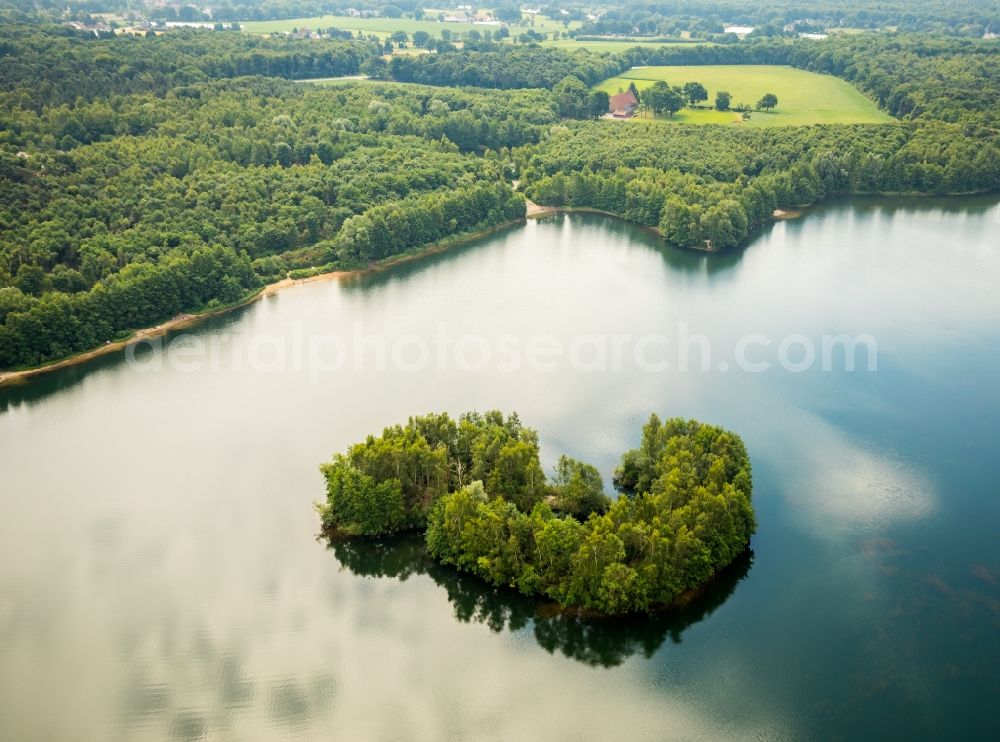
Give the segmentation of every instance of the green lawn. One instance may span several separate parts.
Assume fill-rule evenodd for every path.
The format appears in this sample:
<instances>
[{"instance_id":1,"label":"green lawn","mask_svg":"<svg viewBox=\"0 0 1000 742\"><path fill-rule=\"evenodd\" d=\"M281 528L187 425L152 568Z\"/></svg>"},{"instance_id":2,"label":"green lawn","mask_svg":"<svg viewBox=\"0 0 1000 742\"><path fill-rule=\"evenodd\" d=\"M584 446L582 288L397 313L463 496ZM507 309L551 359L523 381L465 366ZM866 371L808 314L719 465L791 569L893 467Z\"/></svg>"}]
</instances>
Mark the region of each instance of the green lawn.
<instances>
[{"instance_id":1,"label":"green lawn","mask_svg":"<svg viewBox=\"0 0 1000 742\"><path fill-rule=\"evenodd\" d=\"M530 29L540 33L564 32L568 30L579 28L582 24L577 21L571 21L567 24L560 20L551 19L541 15L537 15L532 22L529 16L524 16L521 24L510 26L510 31L512 36L516 36Z\"/></svg>"},{"instance_id":2,"label":"green lawn","mask_svg":"<svg viewBox=\"0 0 1000 742\"><path fill-rule=\"evenodd\" d=\"M700 82L708 89L710 105L719 90L731 92L733 105L748 103L751 107L767 92L775 93L780 103L771 113L754 112L749 120L739 125L755 126L802 125L825 123L885 123L895 121L889 115L879 111L875 104L847 82L838 78L782 66L750 65L718 65L714 66L676 66L635 68L601 83L597 87L613 94L627 88L633 80L640 91L660 79L672 85L682 85L687 82ZM681 123L738 123L739 118L736 114L705 109L684 109L669 120Z\"/></svg>"}]
</instances>

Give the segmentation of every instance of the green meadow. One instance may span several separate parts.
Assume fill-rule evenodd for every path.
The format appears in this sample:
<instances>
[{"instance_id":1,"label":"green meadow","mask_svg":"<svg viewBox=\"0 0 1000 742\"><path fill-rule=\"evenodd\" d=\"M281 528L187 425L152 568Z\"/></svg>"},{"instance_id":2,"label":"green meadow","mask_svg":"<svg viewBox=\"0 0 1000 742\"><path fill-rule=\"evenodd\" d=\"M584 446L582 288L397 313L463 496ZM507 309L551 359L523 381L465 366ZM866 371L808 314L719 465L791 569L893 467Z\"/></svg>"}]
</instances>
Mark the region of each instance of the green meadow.
<instances>
[{"instance_id":1,"label":"green meadow","mask_svg":"<svg viewBox=\"0 0 1000 742\"><path fill-rule=\"evenodd\" d=\"M717 65L713 66L673 66L633 68L596 86L612 95L626 89L632 81L640 91L661 79L672 85L682 85L688 82L700 82L708 90L709 100L702 104L705 108L686 108L670 117L658 117L679 123L709 124L740 123L741 115L731 112L720 112L710 108L717 92L724 90L731 94L733 106L746 104L752 107L766 92L774 93L778 99L778 106L770 112L754 111L749 120L740 124L750 126L869 123L887 123L895 120L878 109L875 104L847 82L829 75L819 74L782 66L754 65Z\"/></svg>"}]
</instances>

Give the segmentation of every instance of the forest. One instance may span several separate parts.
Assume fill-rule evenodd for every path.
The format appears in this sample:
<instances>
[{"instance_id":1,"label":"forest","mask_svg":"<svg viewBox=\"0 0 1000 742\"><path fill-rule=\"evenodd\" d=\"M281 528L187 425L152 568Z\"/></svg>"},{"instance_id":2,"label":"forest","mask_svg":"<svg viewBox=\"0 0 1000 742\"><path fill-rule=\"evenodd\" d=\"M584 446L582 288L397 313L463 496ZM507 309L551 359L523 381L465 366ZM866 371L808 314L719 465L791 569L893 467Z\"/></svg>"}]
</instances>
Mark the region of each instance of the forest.
<instances>
[{"instance_id":1,"label":"forest","mask_svg":"<svg viewBox=\"0 0 1000 742\"><path fill-rule=\"evenodd\" d=\"M816 41L763 35L721 45L648 45L613 54L518 43L468 42L464 48L413 56L394 55L385 69L397 82L352 81L326 86L287 79L354 74L382 51L369 41L272 39L225 31L176 29L158 36L100 38L42 22L0 24L0 259L0 369L37 366L116 340L178 314L215 309L243 301L268 282L330 270L363 268L424 245L478 232L523 218L526 198L545 205L603 210L656 229L673 245L722 249L741 244L780 207L807 205L835 195L870 193L958 194L995 191L999 187L1000 47L989 41L922 33L856 34ZM772 129L672 126L653 121L620 124L591 120L605 111L606 99L590 86L637 64L783 64L845 78L900 121L884 125L829 125Z\"/></svg>"},{"instance_id":2,"label":"forest","mask_svg":"<svg viewBox=\"0 0 1000 742\"><path fill-rule=\"evenodd\" d=\"M662 123L633 122L627 138L618 136L614 128L571 124L550 136L542 146L521 147L515 154L526 195L537 203L598 209L659 230L666 240L679 246L725 248L739 245L780 206L811 204L836 194L909 193L947 194L990 191L1000 187L1000 152L992 135L968 136L955 124L862 125L771 129L721 128L706 138L699 127L678 127L664 138Z\"/></svg>"},{"instance_id":3,"label":"forest","mask_svg":"<svg viewBox=\"0 0 1000 742\"><path fill-rule=\"evenodd\" d=\"M654 413L643 428L641 446L624 454L613 481L621 495L613 501L605 495L602 478L595 467L564 456L559 458L550 482L540 464L537 432L523 426L516 414L466 413L456 421L446 414L418 416L355 445L321 467L327 483L327 500L317 506L327 535L378 536L408 530L424 530L428 553L440 562L474 574L492 585L513 588L528 596L543 595L565 606L608 614L642 612L675 601L680 594L698 588L744 552L756 527L751 501L753 476L745 447L736 434L694 420L672 419L661 421Z\"/></svg>"},{"instance_id":4,"label":"forest","mask_svg":"<svg viewBox=\"0 0 1000 742\"><path fill-rule=\"evenodd\" d=\"M210 292L156 291L131 265L151 268L202 250L229 250L253 271L229 277L243 289L252 290L291 271L360 267L419 245L524 217L524 200L509 187L500 153L538 140L558 116L541 91L513 91L500 96L473 91L356 85L334 89L306 86L268 78L243 78L178 88L161 99L149 94L46 108L40 116L30 109L9 108L2 110L0 180L0 368L35 365L104 343L132 329L158 323L174 314L236 301L244 295L213 283ZM112 311L103 294L110 285L129 284L131 292L153 292L128 312ZM80 318L67 325L67 314Z\"/></svg>"},{"instance_id":5,"label":"forest","mask_svg":"<svg viewBox=\"0 0 1000 742\"><path fill-rule=\"evenodd\" d=\"M1000 29L1000 4L993 1L965 0L943 3L932 0L886 0L876 3L862 3L855 0L751 0L747 3L736 0L626 0L603 12L597 20L587 22L577 32L582 35L677 36L685 32L700 35L722 34L725 23L753 27L758 35L781 35L789 25L792 32L820 32L832 29L877 30L890 28L906 32L936 32L959 36L981 37L986 28Z\"/></svg>"},{"instance_id":6,"label":"forest","mask_svg":"<svg viewBox=\"0 0 1000 742\"><path fill-rule=\"evenodd\" d=\"M99 39L80 34L67 27L0 23L0 50L5 60L0 69L0 105L41 112L45 106L77 103L133 93L147 93L161 96L176 87L214 79L253 75L294 79L358 74L362 62L379 51L363 41L326 40L304 46L287 39L271 39L232 32L208 32L182 28L160 36L113 36Z\"/></svg>"}]
</instances>

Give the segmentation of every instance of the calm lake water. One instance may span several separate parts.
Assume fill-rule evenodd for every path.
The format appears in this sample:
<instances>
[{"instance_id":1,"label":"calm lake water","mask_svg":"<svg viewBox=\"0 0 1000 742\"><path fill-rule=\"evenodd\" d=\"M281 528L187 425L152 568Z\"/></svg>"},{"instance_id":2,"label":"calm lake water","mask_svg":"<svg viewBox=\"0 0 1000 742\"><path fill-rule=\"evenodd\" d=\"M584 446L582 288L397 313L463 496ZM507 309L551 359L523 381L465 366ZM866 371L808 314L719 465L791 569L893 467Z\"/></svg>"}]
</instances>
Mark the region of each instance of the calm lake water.
<instances>
[{"instance_id":1,"label":"calm lake water","mask_svg":"<svg viewBox=\"0 0 1000 742\"><path fill-rule=\"evenodd\" d=\"M300 285L188 333L185 340L99 360L0 391L0 736L7 739L581 739L775 739L987 737L995 729L993 704L1000 690L1000 469L996 433L1000 404L1000 205L994 200L836 202L801 219L773 225L743 250L714 256L668 249L643 230L595 215L556 216L357 280ZM759 525L752 552L685 609L629 620L571 620L511 593L494 591L428 561L417 539L325 545L311 504L324 495L317 465L333 452L413 413L494 408L513 410L540 433L545 466L564 453L596 463L607 481L621 452L635 445L648 414L694 416L739 431L752 454ZM873 372L863 345L850 372L841 347L823 363L823 336L869 336L878 345Z\"/></svg>"}]
</instances>

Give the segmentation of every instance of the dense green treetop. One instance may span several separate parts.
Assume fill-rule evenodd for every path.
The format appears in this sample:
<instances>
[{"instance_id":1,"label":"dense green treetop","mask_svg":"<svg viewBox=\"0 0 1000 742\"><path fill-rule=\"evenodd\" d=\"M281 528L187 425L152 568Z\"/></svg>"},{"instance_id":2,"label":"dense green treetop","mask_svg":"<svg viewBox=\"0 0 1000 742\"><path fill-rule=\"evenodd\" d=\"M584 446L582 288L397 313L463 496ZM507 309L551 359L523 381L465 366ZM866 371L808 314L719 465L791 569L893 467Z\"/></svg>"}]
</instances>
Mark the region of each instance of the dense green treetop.
<instances>
[{"instance_id":1,"label":"dense green treetop","mask_svg":"<svg viewBox=\"0 0 1000 742\"><path fill-rule=\"evenodd\" d=\"M505 89L521 87L553 87L568 75L574 75L584 83L594 84L623 70L624 58L618 55L596 54L584 50L568 51L534 44L518 45L485 42L477 43L469 42L463 49L430 55L410 56L394 56L390 65L393 80L441 85L463 85Z\"/></svg>"},{"instance_id":2,"label":"dense green treetop","mask_svg":"<svg viewBox=\"0 0 1000 742\"><path fill-rule=\"evenodd\" d=\"M303 86L271 78L246 78L173 88L162 100L149 93L78 104L46 106L41 113L16 107L0 108L0 283L8 298L0 303L0 368L36 364L99 344L127 330L155 324L180 311L193 311L215 297L142 301L149 311L105 318L84 333L78 324L38 331L39 323L62 322L49 302L74 307L99 285L132 264L157 264L172 254L186 255L209 246L228 247L252 261L257 277L248 288L310 266L356 267L447 236L523 217L524 203L510 191L499 151L538 140L558 117L543 91L512 91L501 95L394 85ZM239 298L225 291L226 302Z\"/></svg>"},{"instance_id":3,"label":"dense green treetop","mask_svg":"<svg viewBox=\"0 0 1000 742\"><path fill-rule=\"evenodd\" d=\"M539 461L537 433L522 426L516 414L505 417L497 410L482 414L468 413L455 420L444 414L411 418L406 425L386 428L380 437L370 436L365 442L354 446L322 468L328 484L328 501L322 510L325 527L352 534L376 535L425 526L427 513L439 498L474 481L486 482L492 492L528 510L547 496L561 494L564 486L571 488L566 501L574 507L587 500L578 482L569 475L565 483L550 491ZM387 495L391 506L369 507L370 499Z\"/></svg>"},{"instance_id":4,"label":"dense green treetop","mask_svg":"<svg viewBox=\"0 0 1000 742\"><path fill-rule=\"evenodd\" d=\"M577 34L584 35L598 34L672 36L688 33L700 37L721 33L729 24L754 27L757 34L778 35L783 33L818 32L836 28L938 32L977 37L982 36L985 30L1000 27L1000 4L994 0L954 0L945 4L934 0L881 0L877 3L848 0L626 0L606 9L597 20L586 22Z\"/></svg>"},{"instance_id":5,"label":"dense green treetop","mask_svg":"<svg viewBox=\"0 0 1000 742\"><path fill-rule=\"evenodd\" d=\"M641 448L626 453L614 479L623 496L612 502L604 494L600 475L594 467L561 456L552 483L547 482L540 467L537 435L515 417L495 412L463 415L457 422L446 415L419 416L354 446L321 468L327 480L327 499L319 508L326 531L369 536L425 527L429 553L442 562L477 575L493 585L512 587L527 595L546 595L562 604L610 614L642 611L674 601L681 593L703 584L745 549L756 526L751 503L751 468L744 445L735 434L692 420L650 418L643 431Z\"/></svg>"}]
</instances>

